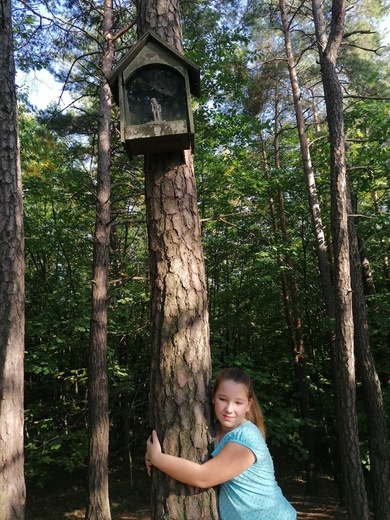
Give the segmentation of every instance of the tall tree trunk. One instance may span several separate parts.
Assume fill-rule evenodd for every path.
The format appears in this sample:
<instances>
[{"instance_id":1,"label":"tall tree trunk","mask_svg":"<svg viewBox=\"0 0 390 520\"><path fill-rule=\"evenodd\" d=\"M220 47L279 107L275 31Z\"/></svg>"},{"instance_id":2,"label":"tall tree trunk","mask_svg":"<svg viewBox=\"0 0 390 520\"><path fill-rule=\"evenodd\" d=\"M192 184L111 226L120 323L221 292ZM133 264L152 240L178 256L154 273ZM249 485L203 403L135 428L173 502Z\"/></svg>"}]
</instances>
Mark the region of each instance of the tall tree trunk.
<instances>
[{"instance_id":1,"label":"tall tree trunk","mask_svg":"<svg viewBox=\"0 0 390 520\"><path fill-rule=\"evenodd\" d=\"M302 105L301 96L295 61L291 44L290 27L287 19L286 8L284 0L279 0L279 6L281 13L281 17L285 42L285 48L292 91L300 145L303 166L306 182L308 196L309 208L311 213L313 229L321 281L326 314L330 318L334 321L335 313L334 291L331 278L328 254L328 248L321 217L321 212L318 198L315 178L313 170ZM329 330L328 336L329 338L330 352L334 352L335 330ZM315 117L316 128L318 129L318 120L313 99L313 113Z\"/></svg>"},{"instance_id":2,"label":"tall tree trunk","mask_svg":"<svg viewBox=\"0 0 390 520\"><path fill-rule=\"evenodd\" d=\"M24 371L23 367L24 351L24 247L22 191L19 138L15 78L15 71L11 13L11 2L7 0L0 0L0 187L0 512L1 520L24 520L25 513L24 453L23 449L24 407L23 391Z\"/></svg>"},{"instance_id":3,"label":"tall tree trunk","mask_svg":"<svg viewBox=\"0 0 390 520\"><path fill-rule=\"evenodd\" d=\"M211 372L211 362L209 344L209 324L205 275L193 164L191 151L149 155L145 157L146 201L150 262L151 286L151 357L150 422L159 434L165 452L200 462L205 461L208 457L210 438L210 408L209 399ZM180 484L157 470L153 472L151 506L153 520L196 519L218 519L215 490L199 490ZM148 29L154 31L164 40L182 53L182 37L179 5L177 1L138 0L138 35L142 36Z\"/></svg>"},{"instance_id":4,"label":"tall tree trunk","mask_svg":"<svg viewBox=\"0 0 390 520\"><path fill-rule=\"evenodd\" d=\"M299 387L300 403L300 412L305 424L303 429L305 446L308 451L308 456L306 468L306 474L307 490L311 492L318 490L315 468L315 453L313 431L309 424L311 413L309 387L307 378L306 363L307 358L304 345L301 314L299 303L298 290L295 278L293 263L290 255L286 252L285 259L285 264L288 268L288 273L285 279L291 296L290 311L285 313L287 317L291 312L294 330L290 333L293 336L292 351L295 375ZM280 151L278 131L279 108L278 103L279 98L278 79L276 76L275 115L275 135L274 139L275 159L275 167L277 172L281 169L280 158ZM288 243L288 237L284 203L284 196L283 192L279 187L278 193L279 219L283 242L287 247ZM282 280L283 293L285 291L285 286ZM285 294L284 299L286 305L287 299Z\"/></svg>"},{"instance_id":5,"label":"tall tree trunk","mask_svg":"<svg viewBox=\"0 0 390 520\"><path fill-rule=\"evenodd\" d=\"M110 133L111 129L111 91L105 77L111 71L113 58L112 26L113 20L113 0L105 0L103 20L103 45L102 74L100 94L98 138L98 163L96 197L96 214L93 261L92 302L90 333L90 343L88 371L89 435L88 498L86 520L111 520L109 497L108 472L109 426L108 382L107 365L107 329L108 295L109 245L110 231L110 204L111 190L110 179L111 145Z\"/></svg>"},{"instance_id":6,"label":"tall tree trunk","mask_svg":"<svg viewBox=\"0 0 390 520\"><path fill-rule=\"evenodd\" d=\"M309 208L311 213L316 247L322 284L325 307L328 317L334 318L334 293L330 275L328 256L328 248L321 217L321 212L317 192L316 183L313 171L309 145L303 111L300 90L295 61L292 49L289 25L287 20L285 4L285 0L279 0L285 43L286 56L293 96L302 160L304 170L309 201Z\"/></svg>"},{"instance_id":7,"label":"tall tree trunk","mask_svg":"<svg viewBox=\"0 0 390 520\"><path fill-rule=\"evenodd\" d=\"M363 274L354 219L351 215L349 219L349 230L351 265L351 281L353 289L353 307L355 330L354 339L357 374L362 383L363 393L367 418L370 460L370 474L373 492L372 497L374 508L374 520L388 520L390 516L390 449L388 439L388 430L380 381L376 369L370 346L367 311L364 293ZM349 208L349 215L353 214L350 203Z\"/></svg>"},{"instance_id":8,"label":"tall tree trunk","mask_svg":"<svg viewBox=\"0 0 390 520\"><path fill-rule=\"evenodd\" d=\"M348 203L342 91L336 69L337 56L343 34L344 14L344 0L334 0L332 6L332 18L329 38L326 37L326 24L322 3L318 0L312 0L313 10L325 98L330 139L331 189L331 223L334 253L336 336L336 343L332 357L333 378L338 426L338 435L348 518L352 520L368 520L367 496L361 464L357 418L354 346L354 331L352 297L348 229Z\"/></svg>"}]
</instances>

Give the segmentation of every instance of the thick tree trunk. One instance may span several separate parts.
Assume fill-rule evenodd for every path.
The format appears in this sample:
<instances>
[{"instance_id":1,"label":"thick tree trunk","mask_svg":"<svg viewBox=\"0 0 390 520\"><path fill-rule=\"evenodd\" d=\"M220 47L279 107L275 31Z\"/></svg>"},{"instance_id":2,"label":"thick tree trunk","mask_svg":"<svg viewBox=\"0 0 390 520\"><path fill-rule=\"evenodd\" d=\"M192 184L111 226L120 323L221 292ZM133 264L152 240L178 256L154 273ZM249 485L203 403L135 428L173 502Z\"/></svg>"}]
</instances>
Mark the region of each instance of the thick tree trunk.
<instances>
[{"instance_id":1,"label":"thick tree trunk","mask_svg":"<svg viewBox=\"0 0 390 520\"><path fill-rule=\"evenodd\" d=\"M190 151L183 154L169 154L146 157L146 195L152 294L151 323L151 369L150 420L159 433L165 452L201 462L208 458L210 416L209 411L210 355L208 341L209 330L204 265L197 214L196 194ZM155 470L153 477L152 496L152 519L208 519L217 518L214 492L210 490L201 492L178 483Z\"/></svg>"},{"instance_id":2,"label":"thick tree trunk","mask_svg":"<svg viewBox=\"0 0 390 520\"><path fill-rule=\"evenodd\" d=\"M159 434L165 452L201 463L208 458L210 441L210 399L211 362L209 344L209 325L206 284L194 172L191 151L150 155L145 157L145 174L147 221L149 244L151 287L151 357L150 422ZM205 490L194 489L177 482L158 471L153 470L151 507L153 520L175 520L218 519L216 496L213 489ZM182 39L180 13L178 1L138 0L138 35L142 36L147 30L152 30L178 50L182 52Z\"/></svg>"},{"instance_id":3,"label":"thick tree trunk","mask_svg":"<svg viewBox=\"0 0 390 520\"><path fill-rule=\"evenodd\" d=\"M112 0L105 0L103 21L104 45L102 68L103 72L100 96L98 138L98 164L96 198L96 213L93 267L92 298L88 376L89 432L88 498L86 520L111 520L108 479L109 420L107 357L107 333L108 289L111 187L110 182L111 144L110 138L111 122L111 92L104 75L111 71L113 55L112 41L110 37L111 33L113 12L112 5Z\"/></svg>"},{"instance_id":4,"label":"thick tree trunk","mask_svg":"<svg viewBox=\"0 0 390 520\"><path fill-rule=\"evenodd\" d=\"M11 14L11 2L7 0L0 0L0 187L0 515L2 520L23 520L25 516L25 492L23 438L24 416L23 384L24 378L23 366L24 352L24 244L22 191L18 126Z\"/></svg>"},{"instance_id":5,"label":"thick tree trunk","mask_svg":"<svg viewBox=\"0 0 390 520\"><path fill-rule=\"evenodd\" d=\"M334 255L335 290L336 342L332 357L333 379L338 427L338 436L347 510L349 520L368 520L367 496L361 464L357 418L354 347L354 330L350 262L349 254L350 248L348 233L348 203L342 91L336 69L336 62L343 31L344 15L344 7L343 0L334 0L333 4L331 30L329 38L326 37L326 24L322 4L319 0L312 0L315 24L327 113L331 151L331 221Z\"/></svg>"}]
</instances>

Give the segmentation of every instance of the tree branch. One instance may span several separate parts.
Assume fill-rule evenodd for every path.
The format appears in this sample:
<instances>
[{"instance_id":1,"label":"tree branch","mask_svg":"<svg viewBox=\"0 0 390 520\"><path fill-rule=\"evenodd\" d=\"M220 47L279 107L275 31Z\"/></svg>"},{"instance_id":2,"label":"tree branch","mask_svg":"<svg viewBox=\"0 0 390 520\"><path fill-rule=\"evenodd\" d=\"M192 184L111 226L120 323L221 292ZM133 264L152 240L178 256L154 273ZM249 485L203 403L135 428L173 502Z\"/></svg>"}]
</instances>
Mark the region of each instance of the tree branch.
<instances>
[{"instance_id":1,"label":"tree branch","mask_svg":"<svg viewBox=\"0 0 390 520\"><path fill-rule=\"evenodd\" d=\"M135 17L129 25L128 25L113 36L112 41L114 42L124 34L127 32L136 25L136 23L137 21Z\"/></svg>"}]
</instances>

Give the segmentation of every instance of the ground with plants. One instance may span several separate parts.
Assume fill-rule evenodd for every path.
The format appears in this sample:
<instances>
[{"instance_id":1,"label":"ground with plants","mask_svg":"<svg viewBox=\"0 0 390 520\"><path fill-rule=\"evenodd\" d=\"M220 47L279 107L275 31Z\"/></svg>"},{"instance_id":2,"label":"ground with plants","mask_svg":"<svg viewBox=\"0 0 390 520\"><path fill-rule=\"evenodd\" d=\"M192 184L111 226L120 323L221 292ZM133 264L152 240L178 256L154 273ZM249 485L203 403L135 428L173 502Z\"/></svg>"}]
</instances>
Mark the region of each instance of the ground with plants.
<instances>
[{"instance_id":1,"label":"ground with plants","mask_svg":"<svg viewBox=\"0 0 390 520\"><path fill-rule=\"evenodd\" d=\"M315 494L306 494L304 472L296 465L290 463L283 469L276 467L279 476L278 480L286 495L298 512L298 520L338 520L347 519L346 511L340 504L337 486L330 475L323 474L319 476L319 492ZM59 520L80 519L84 518L85 510L85 486L82 480L72 482L58 481L56 486L54 482L49 490L31 491L28 498L27 520ZM112 474L110 484L110 492L112 520L150 520L149 501L149 482L145 472L139 468L134 474L132 479L120 477L117 473Z\"/></svg>"}]
</instances>

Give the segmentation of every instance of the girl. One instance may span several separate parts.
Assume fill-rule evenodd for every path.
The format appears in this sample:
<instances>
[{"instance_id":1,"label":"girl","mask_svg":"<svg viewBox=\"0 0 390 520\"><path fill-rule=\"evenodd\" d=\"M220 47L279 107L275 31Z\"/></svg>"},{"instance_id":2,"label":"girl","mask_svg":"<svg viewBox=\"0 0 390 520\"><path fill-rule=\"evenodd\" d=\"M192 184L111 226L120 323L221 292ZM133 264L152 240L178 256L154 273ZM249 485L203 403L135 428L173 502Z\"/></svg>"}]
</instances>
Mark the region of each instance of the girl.
<instances>
[{"instance_id":1,"label":"girl","mask_svg":"<svg viewBox=\"0 0 390 520\"><path fill-rule=\"evenodd\" d=\"M217 420L215 441L211 459L201 465L181 458L162 453L157 435L154 430L147 442L146 465L150 476L152 465L179 481L192 486L202 488L220 485L219 496L219 510L221 520L296 520L296 513L294 509L284 497L280 488L275 481L273 463L265 441L265 431L262 413L253 389L253 385L249 376L238 367L223 369L216 378L212 399Z\"/></svg>"}]
</instances>

